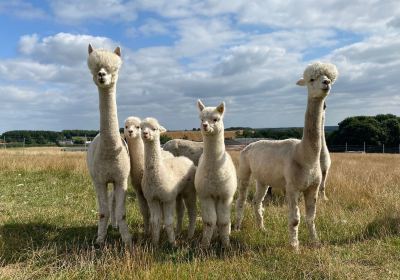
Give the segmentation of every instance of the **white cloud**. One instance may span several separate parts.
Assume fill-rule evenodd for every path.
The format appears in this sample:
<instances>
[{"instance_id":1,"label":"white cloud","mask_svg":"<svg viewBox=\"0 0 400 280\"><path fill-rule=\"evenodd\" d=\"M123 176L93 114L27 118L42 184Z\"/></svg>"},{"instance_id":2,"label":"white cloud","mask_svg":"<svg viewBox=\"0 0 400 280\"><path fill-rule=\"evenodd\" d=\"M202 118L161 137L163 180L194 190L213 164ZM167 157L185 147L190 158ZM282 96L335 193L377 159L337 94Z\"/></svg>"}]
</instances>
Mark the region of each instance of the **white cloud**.
<instances>
[{"instance_id":1,"label":"white cloud","mask_svg":"<svg viewBox=\"0 0 400 280\"><path fill-rule=\"evenodd\" d=\"M136 19L136 6L135 1L109 0L73 0L69 1L57 0L50 1L50 5L53 10L56 20L73 25L79 24L80 22L90 20L98 20L99 23L108 22L131 21Z\"/></svg>"},{"instance_id":2,"label":"white cloud","mask_svg":"<svg viewBox=\"0 0 400 280\"><path fill-rule=\"evenodd\" d=\"M14 0L10 1L2 1L0 4L0 14L14 15L15 16L22 19L44 19L47 17L45 12L43 10L33 6L32 3L20 0Z\"/></svg>"}]
</instances>

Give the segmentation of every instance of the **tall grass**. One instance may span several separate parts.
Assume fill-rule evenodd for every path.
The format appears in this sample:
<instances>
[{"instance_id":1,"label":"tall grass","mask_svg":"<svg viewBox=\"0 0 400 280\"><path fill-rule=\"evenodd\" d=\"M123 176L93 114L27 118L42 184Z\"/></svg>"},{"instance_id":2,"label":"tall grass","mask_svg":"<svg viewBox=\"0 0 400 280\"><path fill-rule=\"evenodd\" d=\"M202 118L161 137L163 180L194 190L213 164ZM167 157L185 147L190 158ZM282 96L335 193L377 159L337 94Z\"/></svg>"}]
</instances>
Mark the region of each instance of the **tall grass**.
<instances>
[{"instance_id":1,"label":"tall grass","mask_svg":"<svg viewBox=\"0 0 400 280\"><path fill-rule=\"evenodd\" d=\"M247 204L242 232L232 232L232 249L224 251L216 241L210 250L204 251L198 248L201 236L201 223L199 218L194 239L189 241L183 236L179 238L177 248L170 248L163 235L161 248L153 248L143 234L141 227L142 223L133 191L129 189L127 202L128 222L135 241L135 254L131 255L125 252L117 231L109 229L106 245L101 248L94 245L97 226L97 208L92 184L87 172L84 153L78 152L70 153L52 149L0 150L0 279L220 279L400 279L400 155L359 154L332 154L333 163L327 185L327 194L330 199L327 203L318 202L316 225L322 241L322 248L311 249L306 228L302 222L300 226L300 251L297 255L288 247L287 218L287 209L283 195L278 193L273 201L266 206L264 215L267 232L261 232L256 229L252 208ZM238 152L232 152L233 159L237 164ZM250 199L254 188L253 183L251 187Z\"/></svg>"}]
</instances>

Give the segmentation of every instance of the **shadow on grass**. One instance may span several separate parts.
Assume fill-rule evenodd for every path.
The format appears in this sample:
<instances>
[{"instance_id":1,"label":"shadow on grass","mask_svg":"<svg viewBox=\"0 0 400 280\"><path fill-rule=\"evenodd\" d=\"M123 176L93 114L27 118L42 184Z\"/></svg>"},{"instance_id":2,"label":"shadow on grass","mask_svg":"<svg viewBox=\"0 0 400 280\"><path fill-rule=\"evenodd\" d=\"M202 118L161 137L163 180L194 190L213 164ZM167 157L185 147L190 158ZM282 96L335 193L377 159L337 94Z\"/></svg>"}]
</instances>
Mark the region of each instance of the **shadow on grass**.
<instances>
[{"instance_id":1,"label":"shadow on grass","mask_svg":"<svg viewBox=\"0 0 400 280\"><path fill-rule=\"evenodd\" d=\"M61 227L45 223L25 223L21 224L15 223L9 223L0 227L1 245L0 258L3 260L4 264L8 264L24 260L32 251L55 246L58 253L66 253L79 250L88 250L96 247L94 244L97 232L97 225L72 227ZM119 233L116 230L109 228L107 236L107 244L114 246L120 246L121 242Z\"/></svg>"},{"instance_id":2,"label":"shadow on grass","mask_svg":"<svg viewBox=\"0 0 400 280\"><path fill-rule=\"evenodd\" d=\"M330 243L334 245L340 245L347 244L369 240L386 238L400 234L400 217L387 216L385 217L380 217L375 219L371 222L367 224L365 228L360 232L353 236L349 236L341 239L334 240Z\"/></svg>"},{"instance_id":3,"label":"shadow on grass","mask_svg":"<svg viewBox=\"0 0 400 280\"><path fill-rule=\"evenodd\" d=\"M6 265L24 261L32 257L33 252L42 249L46 250L52 248L57 250L57 254L74 254L81 252L94 250L101 255L102 251L95 243L97 231L97 225L72 227L60 227L55 225L44 223L11 223L0 226L0 265ZM136 250L150 254L153 260L161 263L165 262L184 263L191 262L196 259L221 258L227 258L240 255L250 249L240 240L235 238L231 238L232 249L223 249L218 239L213 241L209 249L205 250L200 248L201 235L201 231L196 231L195 238L188 240L186 238L186 231L179 237L176 247L172 247L168 244L165 232L163 232L160 242L160 247L155 248L150 244L150 239L145 237L136 230L132 233ZM114 248L116 252L124 253L124 248L118 230L108 227L106 243L107 249Z\"/></svg>"}]
</instances>

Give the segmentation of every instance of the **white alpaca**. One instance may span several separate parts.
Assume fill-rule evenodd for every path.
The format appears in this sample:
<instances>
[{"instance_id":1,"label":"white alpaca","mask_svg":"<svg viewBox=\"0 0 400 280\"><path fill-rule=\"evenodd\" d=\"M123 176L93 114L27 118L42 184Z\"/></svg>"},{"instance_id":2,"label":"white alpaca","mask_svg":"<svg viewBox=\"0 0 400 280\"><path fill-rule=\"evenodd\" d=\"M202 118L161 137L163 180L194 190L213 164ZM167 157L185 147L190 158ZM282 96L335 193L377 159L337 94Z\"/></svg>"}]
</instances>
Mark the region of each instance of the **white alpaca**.
<instances>
[{"instance_id":1,"label":"white alpaca","mask_svg":"<svg viewBox=\"0 0 400 280\"><path fill-rule=\"evenodd\" d=\"M185 157L181 157L163 158L161 154L160 139L160 133L166 132L164 128L160 125L156 119L152 118L146 118L141 122L142 138L144 143L145 167L142 182L142 189L149 206L150 212L150 224L153 244L157 245L159 241L161 225L163 219L169 242L174 245L175 243L175 234L173 225L175 207L177 211L177 231L180 232L182 225L184 206L182 200L184 200L188 213L189 219L188 238L192 238L195 230L196 212L196 192L194 186L194 179L196 168L191 160Z\"/></svg>"},{"instance_id":2,"label":"white alpaca","mask_svg":"<svg viewBox=\"0 0 400 280\"><path fill-rule=\"evenodd\" d=\"M327 201L328 199L325 192L325 187L326 181L330 167L331 163L331 160L328 148L327 148L325 136L325 131L324 127L325 123L325 113L326 105L324 102L324 110L322 116L322 130L321 143L322 145L320 159L320 163L322 175L322 178L321 183L319 189L320 195L322 196L322 200Z\"/></svg>"},{"instance_id":3,"label":"white alpaca","mask_svg":"<svg viewBox=\"0 0 400 280\"><path fill-rule=\"evenodd\" d=\"M307 85L308 91L308 100L302 139L272 140L265 140L256 142L249 145L242 151L240 155L238 176L239 180L239 194L236 207L237 216L236 229L240 229L243 216L243 208L247 193L249 178L252 173L256 181L256 193L254 199L255 216L259 227L263 229L263 216L262 201L269 186L280 188L285 188L289 211L289 243L297 250L299 245L298 236L298 228L300 220L300 215L298 202L301 191L304 195L307 224L313 244L320 244L315 227L316 202L318 195L318 191L322 176L320 165L322 116L324 101L337 77L337 70L334 65L317 62L310 65L305 69L303 77L296 83L301 86Z\"/></svg>"},{"instance_id":4,"label":"white alpaca","mask_svg":"<svg viewBox=\"0 0 400 280\"><path fill-rule=\"evenodd\" d=\"M141 131L140 126L141 122L140 118L133 116L129 116L125 121L124 132L124 136L128 146L130 159L131 169L130 168L131 181L137 197L140 211L143 217L144 225L144 230L145 234L149 234L150 232L149 224L150 214L148 205L143 193L141 183L143 175L144 165L144 146L143 141L141 137ZM110 195L111 215L111 222L116 229L117 225L114 212L115 202L114 195L113 191ZM174 155L167 151L162 151L162 158L174 157Z\"/></svg>"},{"instance_id":5,"label":"white alpaca","mask_svg":"<svg viewBox=\"0 0 400 280\"><path fill-rule=\"evenodd\" d=\"M115 200L116 218L121 236L124 242L132 250L132 239L126 222L125 203L127 184L130 168L130 164L127 145L120 135L117 115L116 94L116 85L118 78L118 71L121 65L121 52L118 46L113 53L105 50L99 49L94 50L89 43L88 51L89 53L88 62L88 66L93 76L93 80L98 87L100 116L100 132L94 139L88 148L87 159L88 168L96 190L99 211L98 234L96 242L103 243L106 237L108 221L110 216L107 195L107 187L108 183L114 184Z\"/></svg>"},{"instance_id":6,"label":"white alpaca","mask_svg":"<svg viewBox=\"0 0 400 280\"><path fill-rule=\"evenodd\" d=\"M330 168L331 162L329 151L326 144L325 133L324 125L325 123L325 114L326 104L324 101L324 110L322 116L322 123L321 144L320 165L322 174L322 178L319 190L321 196L324 201L327 201L328 199L325 193L325 186L328 173ZM268 195L271 200L272 198L272 188L270 187L267 191L266 197L268 197ZM268 200L264 199L264 203Z\"/></svg>"},{"instance_id":7,"label":"white alpaca","mask_svg":"<svg viewBox=\"0 0 400 280\"><path fill-rule=\"evenodd\" d=\"M231 227L230 211L232 202L237 186L236 169L229 154L225 151L223 118L226 104L222 103L217 107L205 107L202 102L198 99L198 107L200 111L201 127L201 131L204 143L204 148L202 156L200 158L195 178L195 186L200 202L203 225L203 230L202 247L207 248L210 244L213 233L216 225L221 239L222 244L225 248L230 246L229 238Z\"/></svg>"},{"instance_id":8,"label":"white alpaca","mask_svg":"<svg viewBox=\"0 0 400 280\"><path fill-rule=\"evenodd\" d=\"M203 152L203 142L198 142L182 139L174 139L169 141L164 144L163 149L170 152L175 156L185 156L192 160L195 165L197 166L201 155Z\"/></svg>"}]
</instances>

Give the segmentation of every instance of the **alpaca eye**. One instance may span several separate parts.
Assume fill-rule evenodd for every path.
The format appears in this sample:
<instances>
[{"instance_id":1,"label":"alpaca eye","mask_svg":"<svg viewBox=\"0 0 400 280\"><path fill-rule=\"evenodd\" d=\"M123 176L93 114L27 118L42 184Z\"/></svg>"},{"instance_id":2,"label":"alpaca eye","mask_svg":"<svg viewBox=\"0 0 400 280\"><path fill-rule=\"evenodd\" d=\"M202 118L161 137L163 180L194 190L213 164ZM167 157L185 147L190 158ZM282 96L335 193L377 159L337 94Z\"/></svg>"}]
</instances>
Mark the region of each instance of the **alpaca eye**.
<instances>
[{"instance_id":1,"label":"alpaca eye","mask_svg":"<svg viewBox=\"0 0 400 280\"><path fill-rule=\"evenodd\" d=\"M126 129L128 129L128 126L125 126Z\"/></svg>"},{"instance_id":2,"label":"alpaca eye","mask_svg":"<svg viewBox=\"0 0 400 280\"><path fill-rule=\"evenodd\" d=\"M158 129L154 128L151 130L155 131Z\"/></svg>"},{"instance_id":3,"label":"alpaca eye","mask_svg":"<svg viewBox=\"0 0 400 280\"><path fill-rule=\"evenodd\" d=\"M136 126L136 129L140 129L140 127L138 126Z\"/></svg>"},{"instance_id":4,"label":"alpaca eye","mask_svg":"<svg viewBox=\"0 0 400 280\"><path fill-rule=\"evenodd\" d=\"M215 118L213 121L216 122L220 119Z\"/></svg>"},{"instance_id":5,"label":"alpaca eye","mask_svg":"<svg viewBox=\"0 0 400 280\"><path fill-rule=\"evenodd\" d=\"M314 79L310 79L310 82L314 82L316 80Z\"/></svg>"}]
</instances>

